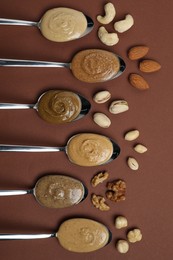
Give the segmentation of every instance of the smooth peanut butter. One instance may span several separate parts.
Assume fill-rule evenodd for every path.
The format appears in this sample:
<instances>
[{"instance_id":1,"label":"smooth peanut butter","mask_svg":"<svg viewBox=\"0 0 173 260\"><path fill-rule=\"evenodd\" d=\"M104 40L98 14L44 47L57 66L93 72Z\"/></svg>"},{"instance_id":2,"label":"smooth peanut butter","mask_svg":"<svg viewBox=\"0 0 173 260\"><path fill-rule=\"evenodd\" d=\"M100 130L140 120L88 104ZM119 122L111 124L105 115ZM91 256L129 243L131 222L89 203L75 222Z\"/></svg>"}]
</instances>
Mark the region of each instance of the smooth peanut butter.
<instances>
[{"instance_id":1,"label":"smooth peanut butter","mask_svg":"<svg viewBox=\"0 0 173 260\"><path fill-rule=\"evenodd\" d=\"M103 247L108 243L109 237L109 232L107 228L102 224L98 222L89 219L81 218L73 218L75 219L70 219L62 223L56 235L60 242L61 246L70 251L77 252L91 252L99 249Z\"/></svg>"},{"instance_id":2,"label":"smooth peanut butter","mask_svg":"<svg viewBox=\"0 0 173 260\"><path fill-rule=\"evenodd\" d=\"M67 146L67 153L70 160L71 161L76 164L82 166L95 166L100 165L107 162L111 157L113 152L113 146L111 141L107 137L97 134L88 133L84 133L82 134L78 134L71 138L68 143Z\"/></svg>"},{"instance_id":3,"label":"smooth peanut butter","mask_svg":"<svg viewBox=\"0 0 173 260\"><path fill-rule=\"evenodd\" d=\"M38 105L37 109L39 114L42 119L50 123L57 124L61 124L65 123L70 122L77 118L77 117L80 113L82 104L80 99L78 95L72 92L68 91L55 90L51 90L42 95L38 103Z\"/></svg>"},{"instance_id":4,"label":"smooth peanut butter","mask_svg":"<svg viewBox=\"0 0 173 260\"><path fill-rule=\"evenodd\" d=\"M76 54L72 60L71 65L71 69L74 76L78 79L82 81L90 83L101 82L112 79L119 71L120 67L120 64L118 56L108 51L97 49L90 49L82 51L81 51Z\"/></svg>"},{"instance_id":5,"label":"smooth peanut butter","mask_svg":"<svg viewBox=\"0 0 173 260\"><path fill-rule=\"evenodd\" d=\"M87 27L87 21L85 15L81 12L73 9L60 7L61 8L55 8L47 11L43 16L41 20L40 27L40 29L44 37L52 41L59 42L64 42L76 39L81 37L84 33Z\"/></svg>"},{"instance_id":6,"label":"smooth peanut butter","mask_svg":"<svg viewBox=\"0 0 173 260\"><path fill-rule=\"evenodd\" d=\"M34 191L35 196L38 202L42 205L51 208L64 208L72 206L78 203L83 199L85 191L84 188L83 184L79 181L73 178L67 176L59 175L49 175L41 178L40 178L36 184Z\"/></svg>"}]
</instances>

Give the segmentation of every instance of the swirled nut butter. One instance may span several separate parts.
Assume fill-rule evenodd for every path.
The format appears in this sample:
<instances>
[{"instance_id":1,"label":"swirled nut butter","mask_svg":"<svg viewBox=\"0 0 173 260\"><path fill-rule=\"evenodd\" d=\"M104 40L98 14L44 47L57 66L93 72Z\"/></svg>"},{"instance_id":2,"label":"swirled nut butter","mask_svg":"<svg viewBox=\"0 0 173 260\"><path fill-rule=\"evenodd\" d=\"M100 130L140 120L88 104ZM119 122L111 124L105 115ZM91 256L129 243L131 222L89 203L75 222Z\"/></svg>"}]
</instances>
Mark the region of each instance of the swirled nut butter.
<instances>
[{"instance_id":1,"label":"swirled nut butter","mask_svg":"<svg viewBox=\"0 0 173 260\"><path fill-rule=\"evenodd\" d=\"M44 93L39 100L37 109L39 114L42 119L50 123L57 124L61 124L65 123L70 122L77 118L77 117L80 113L81 109L81 101L78 95L72 92L68 91L55 90L51 90L49 91Z\"/></svg>"},{"instance_id":2,"label":"swirled nut butter","mask_svg":"<svg viewBox=\"0 0 173 260\"><path fill-rule=\"evenodd\" d=\"M81 51L76 54L72 60L71 65L71 69L74 76L78 79L85 82L92 83L101 82L106 81L111 79L119 72L120 66L119 57L114 54L108 51L97 49L89 49L87 50Z\"/></svg>"},{"instance_id":3,"label":"swirled nut butter","mask_svg":"<svg viewBox=\"0 0 173 260\"><path fill-rule=\"evenodd\" d=\"M88 219L82 218L76 218L72 219L69 219L62 223L56 235L60 242L61 246L70 251L83 253L81 252L91 252L99 249L103 247L108 243L109 237L109 232L107 228L102 224L96 221Z\"/></svg>"},{"instance_id":4,"label":"swirled nut butter","mask_svg":"<svg viewBox=\"0 0 173 260\"><path fill-rule=\"evenodd\" d=\"M78 165L83 166L95 166L100 165L107 162L111 157L113 152L113 147L112 143L109 138L106 137L98 134L88 133L81 133L83 134L78 134L71 138L68 143L67 146L67 151L68 157L70 161Z\"/></svg>"},{"instance_id":5,"label":"swirled nut butter","mask_svg":"<svg viewBox=\"0 0 173 260\"><path fill-rule=\"evenodd\" d=\"M41 20L40 27L40 29L44 37L52 41L59 42L64 42L79 38L83 35L87 27L87 20L84 14L81 12L73 9L60 7L61 8L56 8L48 10L43 16Z\"/></svg>"},{"instance_id":6,"label":"swirled nut butter","mask_svg":"<svg viewBox=\"0 0 173 260\"><path fill-rule=\"evenodd\" d=\"M41 178L40 178L36 184L34 191L35 196L38 202L42 205L51 208L64 208L72 206L79 203L83 198L84 196L85 190L83 184L79 181L73 178L67 176L61 175L49 175Z\"/></svg>"}]
</instances>

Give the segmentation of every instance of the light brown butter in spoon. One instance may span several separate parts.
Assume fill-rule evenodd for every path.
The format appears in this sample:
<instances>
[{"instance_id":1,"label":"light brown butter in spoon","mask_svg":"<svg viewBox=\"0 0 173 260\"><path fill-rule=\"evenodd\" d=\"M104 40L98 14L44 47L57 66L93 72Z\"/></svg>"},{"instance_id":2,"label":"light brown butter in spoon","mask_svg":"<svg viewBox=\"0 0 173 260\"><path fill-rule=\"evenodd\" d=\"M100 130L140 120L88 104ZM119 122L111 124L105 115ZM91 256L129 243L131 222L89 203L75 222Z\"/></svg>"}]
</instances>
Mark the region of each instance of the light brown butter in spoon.
<instances>
[{"instance_id":1,"label":"light brown butter in spoon","mask_svg":"<svg viewBox=\"0 0 173 260\"><path fill-rule=\"evenodd\" d=\"M67 148L67 154L70 161L78 165L83 166L95 166L100 165L105 163L111 158L113 151L113 147L112 143L110 139L104 136L98 134L88 133L81 133L83 134L78 134L74 136L68 141Z\"/></svg>"},{"instance_id":2,"label":"light brown butter in spoon","mask_svg":"<svg viewBox=\"0 0 173 260\"><path fill-rule=\"evenodd\" d=\"M83 35L87 28L87 20L84 14L81 12L73 9L60 7L61 8L55 8L47 11L43 16L40 23L40 29L44 37L52 41L59 42L64 42L79 38Z\"/></svg>"},{"instance_id":3,"label":"light brown butter in spoon","mask_svg":"<svg viewBox=\"0 0 173 260\"><path fill-rule=\"evenodd\" d=\"M61 246L70 251L77 252L91 252L99 249L103 247L108 243L109 239L109 232L107 228L102 224L96 221L90 219L80 218L73 218L75 219L71 219L67 220L61 224L59 229L56 235L60 242Z\"/></svg>"}]
</instances>

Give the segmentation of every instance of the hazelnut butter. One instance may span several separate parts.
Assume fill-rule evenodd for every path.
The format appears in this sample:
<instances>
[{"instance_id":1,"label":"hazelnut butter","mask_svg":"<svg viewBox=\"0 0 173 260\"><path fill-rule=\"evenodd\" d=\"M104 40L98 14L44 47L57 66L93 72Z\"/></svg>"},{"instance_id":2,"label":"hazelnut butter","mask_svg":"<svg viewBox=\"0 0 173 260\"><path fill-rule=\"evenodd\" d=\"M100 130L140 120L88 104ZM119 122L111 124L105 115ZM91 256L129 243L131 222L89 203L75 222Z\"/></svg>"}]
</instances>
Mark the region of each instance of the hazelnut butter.
<instances>
[{"instance_id":1,"label":"hazelnut butter","mask_svg":"<svg viewBox=\"0 0 173 260\"><path fill-rule=\"evenodd\" d=\"M71 65L71 69L74 76L78 79L82 81L90 83L101 82L106 81L111 79L119 72L120 66L120 62L118 56L111 52L103 50L97 49L87 49L89 50L84 50L77 53L72 60Z\"/></svg>"},{"instance_id":2,"label":"hazelnut butter","mask_svg":"<svg viewBox=\"0 0 173 260\"><path fill-rule=\"evenodd\" d=\"M37 109L39 114L42 119L50 123L59 124L70 122L77 118L77 117L80 113L81 109L81 100L78 95L72 92L68 91L55 90L51 90L49 91L44 93L39 100Z\"/></svg>"},{"instance_id":3,"label":"hazelnut butter","mask_svg":"<svg viewBox=\"0 0 173 260\"><path fill-rule=\"evenodd\" d=\"M61 175L49 175L41 178L40 178L36 184L34 191L35 196L38 202L42 205L51 208L64 208L72 206L79 203L83 198L84 196L85 190L83 184L79 181L73 178L67 176Z\"/></svg>"},{"instance_id":4,"label":"hazelnut butter","mask_svg":"<svg viewBox=\"0 0 173 260\"><path fill-rule=\"evenodd\" d=\"M107 228L102 224L96 221L90 219L80 218L75 218L73 219L69 219L62 223L56 235L60 242L61 246L70 251L81 253L79 252L91 252L99 249L103 247L108 243L109 239L109 232Z\"/></svg>"},{"instance_id":5,"label":"hazelnut butter","mask_svg":"<svg viewBox=\"0 0 173 260\"><path fill-rule=\"evenodd\" d=\"M83 166L95 166L100 165L107 162L111 157L113 152L113 147L112 143L109 138L106 137L98 134L88 133L81 133L83 134L78 134L72 137L69 141L67 145L67 151L68 157L70 161L78 165Z\"/></svg>"},{"instance_id":6,"label":"hazelnut butter","mask_svg":"<svg viewBox=\"0 0 173 260\"><path fill-rule=\"evenodd\" d=\"M87 27L87 20L84 14L81 12L73 9L60 7L61 8L56 8L48 10L43 16L40 23L40 29L44 37L52 41L59 42L64 42L79 38L83 35Z\"/></svg>"}]
</instances>

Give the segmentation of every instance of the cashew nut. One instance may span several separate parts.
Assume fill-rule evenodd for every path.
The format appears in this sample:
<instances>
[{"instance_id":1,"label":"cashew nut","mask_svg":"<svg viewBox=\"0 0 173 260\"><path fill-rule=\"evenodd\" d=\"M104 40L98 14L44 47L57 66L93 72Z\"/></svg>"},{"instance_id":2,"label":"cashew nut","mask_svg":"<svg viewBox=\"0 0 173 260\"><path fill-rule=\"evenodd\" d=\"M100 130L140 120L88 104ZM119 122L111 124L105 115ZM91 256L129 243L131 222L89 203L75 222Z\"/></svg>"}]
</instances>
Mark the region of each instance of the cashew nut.
<instances>
[{"instance_id":1,"label":"cashew nut","mask_svg":"<svg viewBox=\"0 0 173 260\"><path fill-rule=\"evenodd\" d=\"M98 31L98 36L102 43L103 43L108 46L112 46L118 43L119 41L119 39L117 33L108 33L108 32L105 28L104 26L101 26Z\"/></svg>"},{"instance_id":2,"label":"cashew nut","mask_svg":"<svg viewBox=\"0 0 173 260\"><path fill-rule=\"evenodd\" d=\"M102 23L103 24L107 24L111 22L114 18L116 14L116 12L115 8L113 4L109 2L110 3L108 3L104 6L105 16L98 15L97 18L98 22Z\"/></svg>"},{"instance_id":3,"label":"cashew nut","mask_svg":"<svg viewBox=\"0 0 173 260\"><path fill-rule=\"evenodd\" d=\"M120 33L122 33L128 30L133 26L134 22L134 21L133 17L129 14L126 15L124 20L121 20L117 22L115 22L114 27L114 29Z\"/></svg>"}]
</instances>

